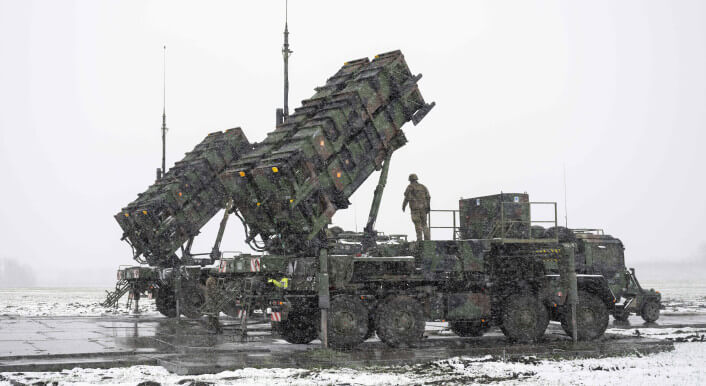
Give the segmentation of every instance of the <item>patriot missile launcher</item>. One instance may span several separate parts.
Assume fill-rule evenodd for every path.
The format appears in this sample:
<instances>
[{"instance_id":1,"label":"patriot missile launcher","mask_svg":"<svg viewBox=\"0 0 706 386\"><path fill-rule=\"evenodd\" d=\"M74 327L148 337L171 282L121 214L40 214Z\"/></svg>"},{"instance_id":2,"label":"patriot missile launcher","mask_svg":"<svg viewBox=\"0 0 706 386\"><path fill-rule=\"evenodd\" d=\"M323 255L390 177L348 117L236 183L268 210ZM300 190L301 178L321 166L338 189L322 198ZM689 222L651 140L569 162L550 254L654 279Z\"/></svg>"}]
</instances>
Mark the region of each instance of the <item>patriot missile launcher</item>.
<instances>
[{"instance_id":1,"label":"patriot missile launcher","mask_svg":"<svg viewBox=\"0 0 706 386\"><path fill-rule=\"evenodd\" d=\"M260 143L250 144L240 128L210 134L160 179L115 216L124 233L123 238L132 246L135 259L143 258L152 266L168 267L174 265L177 250L198 234L200 229L231 199L248 230L247 241L259 251L294 254L316 251L317 237L336 211L349 205L348 199L373 171L380 169L384 160L407 141L400 127L410 120L417 124L434 105L425 103L417 86L420 75L412 75L400 50L376 56L372 61L365 58L348 62L285 120ZM257 235L265 244L257 244Z\"/></svg>"},{"instance_id":2,"label":"patriot missile launcher","mask_svg":"<svg viewBox=\"0 0 706 386\"><path fill-rule=\"evenodd\" d=\"M192 155L209 168L206 179L185 202L172 200L185 197L186 177L173 181L169 188L161 187L161 182L116 216L136 254L166 267L156 275L128 275L120 288L156 293L160 312L169 316L182 314L191 318L222 313L241 316L242 327L252 309L269 309L273 331L292 343L307 343L320 336L324 346L350 349L374 334L390 346L415 345L423 338L426 320L443 319L461 336L479 336L491 326L499 326L509 340L528 343L541 339L550 319L557 319L574 339L590 340L600 337L606 329L608 313L614 309L615 298L602 275L577 275L575 265L576 243L565 239L557 226L555 203L532 203L526 194L503 194L460 201L458 212L466 218L454 232L460 239L407 242L401 239L380 246L374 228L392 153L407 142L401 127L410 120L417 124L434 105L425 103L416 85L421 76L412 76L399 50L368 59L349 61L290 116L285 116L261 143L249 143L242 134L232 140L232 157L224 162L211 161L207 151ZM373 171L381 169L380 178L359 250L326 228L335 212L350 205L348 199ZM210 260L216 263L207 267L194 266L190 247L201 226L221 208L226 210ZM244 222L247 240L258 253L224 257L218 250L226 220L231 211ZM553 206L553 230L534 234L531 204ZM340 254L342 247L353 252Z\"/></svg>"}]
</instances>

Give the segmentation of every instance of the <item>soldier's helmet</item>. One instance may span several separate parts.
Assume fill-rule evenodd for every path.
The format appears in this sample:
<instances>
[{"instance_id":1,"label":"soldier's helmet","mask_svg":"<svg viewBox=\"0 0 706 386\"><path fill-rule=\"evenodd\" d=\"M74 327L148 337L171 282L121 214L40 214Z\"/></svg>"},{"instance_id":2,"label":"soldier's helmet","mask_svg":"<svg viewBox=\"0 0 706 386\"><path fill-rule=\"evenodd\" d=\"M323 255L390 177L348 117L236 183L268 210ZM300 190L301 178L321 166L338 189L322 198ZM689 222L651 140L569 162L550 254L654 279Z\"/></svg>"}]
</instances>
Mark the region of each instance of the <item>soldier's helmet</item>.
<instances>
[{"instance_id":1,"label":"soldier's helmet","mask_svg":"<svg viewBox=\"0 0 706 386\"><path fill-rule=\"evenodd\" d=\"M417 175L413 173L414 174L410 174L408 179L409 179L410 182L419 180Z\"/></svg>"}]
</instances>

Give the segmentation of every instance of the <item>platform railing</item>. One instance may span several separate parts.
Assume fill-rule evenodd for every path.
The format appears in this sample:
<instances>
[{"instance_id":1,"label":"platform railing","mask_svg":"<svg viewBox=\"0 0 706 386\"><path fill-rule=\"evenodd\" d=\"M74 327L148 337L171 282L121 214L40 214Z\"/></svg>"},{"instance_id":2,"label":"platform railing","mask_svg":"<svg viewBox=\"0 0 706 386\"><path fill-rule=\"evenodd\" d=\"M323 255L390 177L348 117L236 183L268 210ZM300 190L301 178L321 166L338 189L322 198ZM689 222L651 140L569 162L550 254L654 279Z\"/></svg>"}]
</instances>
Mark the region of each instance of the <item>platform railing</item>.
<instances>
[{"instance_id":1,"label":"platform railing","mask_svg":"<svg viewBox=\"0 0 706 386\"><path fill-rule=\"evenodd\" d=\"M460 239L460 228L456 225L460 223L460 217L457 223L457 215L459 215L459 210L453 209L431 209L427 214L427 223L430 230L435 229L452 229L452 236L453 240ZM431 212L444 213L451 213L452 221L452 226L432 226L431 219L432 219Z\"/></svg>"},{"instance_id":2,"label":"platform railing","mask_svg":"<svg viewBox=\"0 0 706 386\"><path fill-rule=\"evenodd\" d=\"M552 237L547 237L543 234L539 237L534 237L532 233L532 225L553 225L554 228L558 227L557 214L557 206L556 202L534 202L520 203L527 205L528 215L529 220L510 220L506 218L505 204L517 206L517 202L501 202L500 209L500 221L487 237L505 243L558 243L559 236L557 231ZM462 239L460 231L460 214L458 209L431 209L427 215L427 223L430 230L435 229L452 229L452 240L457 240ZM553 218L537 220L533 220L531 215L533 206L549 206L553 211ZM432 225L432 213L451 213L452 226L436 226ZM517 223L519 230L519 238L517 233L511 233L510 230ZM496 231L499 227L499 237L495 236ZM522 228L526 226L526 232L522 233Z\"/></svg>"}]
</instances>

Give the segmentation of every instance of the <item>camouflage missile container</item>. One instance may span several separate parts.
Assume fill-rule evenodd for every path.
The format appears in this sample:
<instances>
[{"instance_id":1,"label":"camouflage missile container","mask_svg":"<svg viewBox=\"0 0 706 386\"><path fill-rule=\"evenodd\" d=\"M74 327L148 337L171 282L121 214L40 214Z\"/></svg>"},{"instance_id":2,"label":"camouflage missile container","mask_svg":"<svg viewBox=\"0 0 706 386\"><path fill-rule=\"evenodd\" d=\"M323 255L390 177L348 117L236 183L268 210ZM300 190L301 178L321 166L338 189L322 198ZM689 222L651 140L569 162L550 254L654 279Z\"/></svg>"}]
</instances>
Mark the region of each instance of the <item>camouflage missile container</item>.
<instances>
[{"instance_id":1,"label":"camouflage missile container","mask_svg":"<svg viewBox=\"0 0 706 386\"><path fill-rule=\"evenodd\" d=\"M525 193L500 193L502 194L459 200L459 212L460 224L459 231L461 239L490 239L498 237L516 238L520 239L529 237L531 227L529 207L529 196ZM505 228L500 227L499 224L506 224Z\"/></svg>"},{"instance_id":2,"label":"camouflage missile container","mask_svg":"<svg viewBox=\"0 0 706 386\"><path fill-rule=\"evenodd\" d=\"M371 62L366 58L348 62L295 111L248 154L230 165L219 177L233 199L249 228L248 242L259 236L266 242L261 248L278 253L314 252L318 246L317 238L337 210L347 208L349 204L348 199L373 171L380 169L384 159L407 142L401 127L410 120L419 121L433 105L426 105L416 85L420 76L413 77L400 51L377 55Z\"/></svg>"},{"instance_id":3,"label":"camouflage missile container","mask_svg":"<svg viewBox=\"0 0 706 386\"><path fill-rule=\"evenodd\" d=\"M240 128L236 128L221 132L215 132L210 134L160 179L152 185L134 201L114 216L123 231L123 238L131 245L135 257L142 255L151 266L171 267L174 252L192 237L225 205L226 191L218 178L219 174L226 168L227 164L239 158L250 150L251 146Z\"/></svg>"}]
</instances>

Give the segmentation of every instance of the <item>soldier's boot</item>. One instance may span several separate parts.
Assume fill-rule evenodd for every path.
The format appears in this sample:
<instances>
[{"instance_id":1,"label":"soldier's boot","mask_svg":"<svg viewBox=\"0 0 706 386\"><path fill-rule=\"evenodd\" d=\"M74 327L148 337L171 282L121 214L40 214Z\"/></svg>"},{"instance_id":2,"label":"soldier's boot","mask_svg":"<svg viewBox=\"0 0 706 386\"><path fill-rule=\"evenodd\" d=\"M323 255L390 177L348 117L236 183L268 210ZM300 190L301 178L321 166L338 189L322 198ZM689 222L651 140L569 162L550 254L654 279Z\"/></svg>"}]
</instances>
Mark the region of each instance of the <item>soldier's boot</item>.
<instances>
[{"instance_id":1,"label":"soldier's boot","mask_svg":"<svg viewBox=\"0 0 706 386\"><path fill-rule=\"evenodd\" d=\"M423 229L424 235L424 240L429 241L427 240L431 240L430 235L430 230L427 224L424 225L424 231Z\"/></svg>"}]
</instances>

